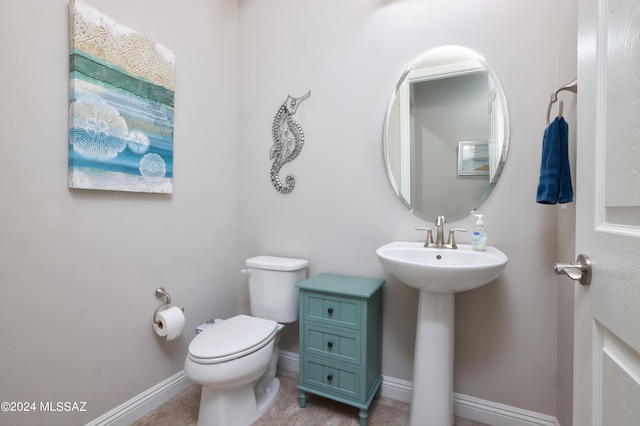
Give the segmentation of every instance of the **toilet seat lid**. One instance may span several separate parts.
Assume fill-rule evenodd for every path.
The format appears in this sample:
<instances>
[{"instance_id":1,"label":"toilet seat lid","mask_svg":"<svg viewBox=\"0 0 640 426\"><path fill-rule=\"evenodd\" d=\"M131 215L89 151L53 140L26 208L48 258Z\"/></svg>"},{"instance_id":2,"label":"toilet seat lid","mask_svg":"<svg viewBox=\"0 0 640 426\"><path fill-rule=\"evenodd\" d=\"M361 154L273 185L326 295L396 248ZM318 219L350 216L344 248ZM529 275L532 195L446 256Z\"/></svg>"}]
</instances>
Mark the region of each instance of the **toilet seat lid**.
<instances>
[{"instance_id":1,"label":"toilet seat lid","mask_svg":"<svg viewBox=\"0 0 640 426\"><path fill-rule=\"evenodd\" d=\"M194 361L207 364L228 361L251 353L259 349L271 341L276 334L278 323L274 321L245 315L238 315L210 327L196 336L189 346L189 357Z\"/></svg>"},{"instance_id":2,"label":"toilet seat lid","mask_svg":"<svg viewBox=\"0 0 640 426\"><path fill-rule=\"evenodd\" d=\"M257 256L246 260L246 264L249 268L270 270L277 271L296 271L308 267L310 261L303 259L286 258L270 256Z\"/></svg>"}]
</instances>

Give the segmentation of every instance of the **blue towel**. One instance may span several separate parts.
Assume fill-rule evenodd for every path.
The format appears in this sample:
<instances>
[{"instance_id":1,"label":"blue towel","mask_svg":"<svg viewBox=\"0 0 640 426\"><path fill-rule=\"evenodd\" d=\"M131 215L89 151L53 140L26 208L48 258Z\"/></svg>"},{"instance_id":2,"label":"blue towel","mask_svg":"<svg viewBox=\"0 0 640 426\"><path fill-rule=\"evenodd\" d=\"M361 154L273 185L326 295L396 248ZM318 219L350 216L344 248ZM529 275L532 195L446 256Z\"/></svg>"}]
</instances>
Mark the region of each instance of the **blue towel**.
<instances>
[{"instance_id":1,"label":"blue towel","mask_svg":"<svg viewBox=\"0 0 640 426\"><path fill-rule=\"evenodd\" d=\"M563 117L555 119L544 132L540 173L540 177L536 199L537 203L546 204L567 203L573 201L573 197L568 150L568 125Z\"/></svg>"}]
</instances>

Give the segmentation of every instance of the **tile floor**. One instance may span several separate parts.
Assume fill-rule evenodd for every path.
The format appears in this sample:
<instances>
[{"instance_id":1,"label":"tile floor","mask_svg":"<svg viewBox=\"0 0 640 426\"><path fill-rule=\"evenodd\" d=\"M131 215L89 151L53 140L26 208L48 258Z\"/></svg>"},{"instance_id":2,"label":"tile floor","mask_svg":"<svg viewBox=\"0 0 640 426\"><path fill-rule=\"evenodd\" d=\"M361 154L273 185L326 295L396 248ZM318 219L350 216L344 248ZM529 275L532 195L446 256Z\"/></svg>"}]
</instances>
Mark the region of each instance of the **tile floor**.
<instances>
[{"instance_id":1,"label":"tile floor","mask_svg":"<svg viewBox=\"0 0 640 426\"><path fill-rule=\"evenodd\" d=\"M324 398L309 394L306 408L300 408L298 402L298 392L296 388L298 377L297 373L280 369L278 373L281 383L281 389L280 394L272 407L253 426L359 426L359 409ZM201 386L193 385L148 414L133 423L132 426L196 426ZM400 426L409 424L409 404L382 397L373 401L369 411L369 426ZM488 426L488 425L459 417L455 417L454 426ZM424 425L428 426L427 420Z\"/></svg>"}]
</instances>

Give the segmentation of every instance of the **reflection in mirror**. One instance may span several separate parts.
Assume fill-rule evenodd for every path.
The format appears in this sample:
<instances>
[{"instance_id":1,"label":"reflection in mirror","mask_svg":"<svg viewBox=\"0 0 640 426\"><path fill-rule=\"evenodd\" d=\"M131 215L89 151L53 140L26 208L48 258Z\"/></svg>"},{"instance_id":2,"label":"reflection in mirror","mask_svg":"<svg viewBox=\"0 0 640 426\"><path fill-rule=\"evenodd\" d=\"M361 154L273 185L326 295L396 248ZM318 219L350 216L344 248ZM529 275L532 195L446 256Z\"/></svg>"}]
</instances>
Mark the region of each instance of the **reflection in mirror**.
<instances>
[{"instance_id":1,"label":"reflection in mirror","mask_svg":"<svg viewBox=\"0 0 640 426\"><path fill-rule=\"evenodd\" d=\"M444 215L449 222L465 218L472 209L478 209L487 198L498 181L507 156L509 133L508 109L504 92L497 77L481 56L469 49L456 46L446 46L431 50L419 57L402 75L390 100L384 125L383 144L386 167L392 185L397 195L415 215L434 222L437 216Z\"/></svg>"}]
</instances>

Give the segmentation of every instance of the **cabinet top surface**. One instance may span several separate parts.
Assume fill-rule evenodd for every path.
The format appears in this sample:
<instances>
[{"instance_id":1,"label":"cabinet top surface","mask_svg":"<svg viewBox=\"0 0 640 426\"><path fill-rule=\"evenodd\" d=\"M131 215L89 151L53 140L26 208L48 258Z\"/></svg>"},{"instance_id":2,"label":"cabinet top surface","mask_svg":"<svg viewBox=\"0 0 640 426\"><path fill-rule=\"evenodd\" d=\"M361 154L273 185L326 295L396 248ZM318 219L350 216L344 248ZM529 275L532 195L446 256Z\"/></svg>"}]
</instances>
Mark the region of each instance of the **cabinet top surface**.
<instances>
[{"instance_id":1,"label":"cabinet top surface","mask_svg":"<svg viewBox=\"0 0 640 426\"><path fill-rule=\"evenodd\" d=\"M314 277L297 284L300 289L305 290L328 292L341 295L360 297L368 298L378 290L386 281L380 279L366 278L332 274L320 274Z\"/></svg>"}]
</instances>

